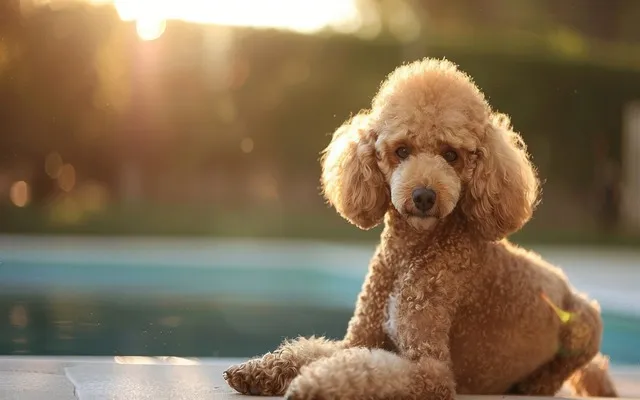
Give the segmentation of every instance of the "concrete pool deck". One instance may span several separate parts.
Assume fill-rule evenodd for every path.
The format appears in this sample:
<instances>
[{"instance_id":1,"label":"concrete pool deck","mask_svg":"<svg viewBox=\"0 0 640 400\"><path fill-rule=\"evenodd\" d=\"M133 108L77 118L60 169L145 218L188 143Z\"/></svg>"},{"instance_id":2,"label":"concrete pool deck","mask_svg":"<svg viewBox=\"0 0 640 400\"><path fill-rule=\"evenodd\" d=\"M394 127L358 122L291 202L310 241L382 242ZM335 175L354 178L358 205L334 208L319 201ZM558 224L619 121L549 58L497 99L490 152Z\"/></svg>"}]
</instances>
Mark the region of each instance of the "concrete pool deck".
<instances>
[{"instance_id":1,"label":"concrete pool deck","mask_svg":"<svg viewBox=\"0 0 640 400\"><path fill-rule=\"evenodd\" d=\"M253 399L278 399L274 397L250 397L239 395L227 386L222 377L222 372L230 365L239 360L217 359L208 359L196 360L176 358L112 357L0 357L0 399L8 400L173 400L225 399L230 400ZM612 370L621 397L640 399L640 370L614 370ZM462 400L484 399L489 400L507 400L510 396L457 396ZM571 397L563 392L556 397Z\"/></svg>"}]
</instances>

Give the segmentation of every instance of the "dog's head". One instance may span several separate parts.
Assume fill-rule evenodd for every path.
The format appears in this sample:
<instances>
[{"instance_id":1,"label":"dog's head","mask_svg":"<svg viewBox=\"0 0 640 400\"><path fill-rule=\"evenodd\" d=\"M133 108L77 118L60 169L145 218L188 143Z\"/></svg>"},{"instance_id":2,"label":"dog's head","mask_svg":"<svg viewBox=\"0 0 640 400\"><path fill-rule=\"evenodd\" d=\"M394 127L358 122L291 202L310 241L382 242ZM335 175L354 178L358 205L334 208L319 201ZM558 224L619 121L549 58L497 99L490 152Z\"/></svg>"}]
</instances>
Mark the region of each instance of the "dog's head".
<instances>
[{"instance_id":1,"label":"dog's head","mask_svg":"<svg viewBox=\"0 0 640 400\"><path fill-rule=\"evenodd\" d=\"M468 76L447 61L425 59L398 68L387 78L374 98L371 111L361 113L344 124L335 133L322 158L322 183L325 196L343 217L363 229L369 229L379 224L391 206L417 231L427 231L447 220L454 210L459 210L468 222L468 226L484 239L497 240L521 228L530 219L538 194L538 180L521 137L513 131L506 116L492 112L483 95Z\"/></svg>"}]
</instances>

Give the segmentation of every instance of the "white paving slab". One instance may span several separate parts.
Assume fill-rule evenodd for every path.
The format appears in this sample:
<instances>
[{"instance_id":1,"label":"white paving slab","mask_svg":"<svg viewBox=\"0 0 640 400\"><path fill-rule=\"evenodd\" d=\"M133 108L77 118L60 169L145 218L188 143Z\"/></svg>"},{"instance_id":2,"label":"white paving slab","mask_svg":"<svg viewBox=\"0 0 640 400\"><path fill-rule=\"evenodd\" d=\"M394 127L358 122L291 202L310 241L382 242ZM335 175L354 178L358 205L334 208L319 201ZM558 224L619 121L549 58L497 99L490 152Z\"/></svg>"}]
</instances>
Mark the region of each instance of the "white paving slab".
<instances>
[{"instance_id":1,"label":"white paving slab","mask_svg":"<svg viewBox=\"0 0 640 400\"><path fill-rule=\"evenodd\" d=\"M132 365L110 364L92 364L88 365L78 365L66 368L66 375L75 387L77 397L82 400L146 400L169 399L183 400L194 399L213 399L221 389L221 382L216 377L220 372L218 367L201 365Z\"/></svg>"},{"instance_id":2,"label":"white paving slab","mask_svg":"<svg viewBox=\"0 0 640 400\"><path fill-rule=\"evenodd\" d=\"M178 358L120 357L116 358L102 357L0 357L0 399L5 400L149 400L190 400L209 399L232 400L264 400L277 398L243 396L236 393L227 386L222 377L222 372L230 365L240 360L216 359L189 360ZM613 374L621 397L636 399L640 399L640 368L613 369ZM462 400L517 400L508 396L458 396ZM561 393L558 397L564 397L565 393Z\"/></svg>"},{"instance_id":3,"label":"white paving slab","mask_svg":"<svg viewBox=\"0 0 640 400\"><path fill-rule=\"evenodd\" d=\"M74 385L63 375L53 374L40 372L20 371L3 371L0 375L0 399L5 400L43 400L47 399L64 400L74 400L78 399L74 395Z\"/></svg>"}]
</instances>

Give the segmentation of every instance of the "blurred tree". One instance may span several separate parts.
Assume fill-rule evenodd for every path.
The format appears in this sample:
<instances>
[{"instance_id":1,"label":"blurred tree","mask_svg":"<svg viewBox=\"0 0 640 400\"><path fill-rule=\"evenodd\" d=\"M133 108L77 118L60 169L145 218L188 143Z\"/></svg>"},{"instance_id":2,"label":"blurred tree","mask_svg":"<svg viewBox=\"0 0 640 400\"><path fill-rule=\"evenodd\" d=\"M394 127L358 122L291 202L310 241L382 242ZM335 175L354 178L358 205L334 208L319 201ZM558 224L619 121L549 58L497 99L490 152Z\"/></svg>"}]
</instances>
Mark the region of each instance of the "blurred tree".
<instances>
[{"instance_id":1,"label":"blurred tree","mask_svg":"<svg viewBox=\"0 0 640 400\"><path fill-rule=\"evenodd\" d=\"M86 5L57 10L39 9L25 17L14 11L12 37L19 52L11 59L2 76L3 94L2 101L6 103L1 116L3 129L2 139L15 158L28 162L32 167L33 173L32 190L33 200L36 204L47 198L55 186L44 170L44 159L49 152L57 151L82 170L82 163L87 161L87 146L101 146L99 135L86 135L82 127L82 117L93 116L99 120L100 116L95 113L93 97L96 80L95 70L91 63L94 53L103 37L105 24L105 13Z\"/></svg>"},{"instance_id":2,"label":"blurred tree","mask_svg":"<svg viewBox=\"0 0 640 400\"><path fill-rule=\"evenodd\" d=\"M27 163L35 173L31 180L37 205L60 190L58 183L44 172L44 158L52 152L60 153L64 162L74 165L78 182L91 179L106 183L113 192L138 180L143 201L160 201L157 193L175 191L174 198L194 187L192 201L206 201L205 189L214 175L221 179L217 191L234 205L255 203L248 195L259 180L278 179L279 205L308 212L324 207L317 194L318 154L328 143L330 133L353 113L368 106L380 82L397 64L425 56L446 57L460 63L486 92L495 107L512 115L517 128L522 131L551 190L545 190L545 200L552 204L572 203L589 183L591 158L583 144L599 131L619 132L621 105L638 93L639 52L633 52L634 22L626 16L640 13L637 3L615 0L612 11L597 12L573 2L487 0L447 2L440 0L359 0L359 6L368 11L364 31L355 36L322 34L313 37L272 30L232 29L170 21L166 33L156 41L142 42L137 38L134 24L121 22L113 8L82 5L59 9L42 8L22 17L15 1L0 3L0 168L8 169ZM610 135L611 147L616 154L617 136ZM535 221L558 219L545 217L544 208ZM310 201L301 201L293 193L304 193Z\"/></svg>"}]
</instances>

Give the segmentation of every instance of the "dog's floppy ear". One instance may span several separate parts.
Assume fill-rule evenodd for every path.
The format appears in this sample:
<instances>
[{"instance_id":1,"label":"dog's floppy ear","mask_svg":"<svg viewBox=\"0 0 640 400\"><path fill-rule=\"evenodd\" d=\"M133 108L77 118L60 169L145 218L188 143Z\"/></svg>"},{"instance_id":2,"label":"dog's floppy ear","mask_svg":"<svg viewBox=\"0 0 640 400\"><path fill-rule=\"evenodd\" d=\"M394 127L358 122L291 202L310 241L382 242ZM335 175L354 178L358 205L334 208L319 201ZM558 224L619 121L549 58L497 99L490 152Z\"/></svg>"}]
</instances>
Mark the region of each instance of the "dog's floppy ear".
<instances>
[{"instance_id":1,"label":"dog's floppy ear","mask_svg":"<svg viewBox=\"0 0 640 400\"><path fill-rule=\"evenodd\" d=\"M537 174L530 160L524 143L520 135L512 130L508 116L501 114L494 114L486 128L486 136L476 153L476 165L462 207L473 227L481 237L487 240L498 240L520 229L530 218L537 204L539 185Z\"/></svg>"},{"instance_id":2,"label":"dog's floppy ear","mask_svg":"<svg viewBox=\"0 0 640 400\"><path fill-rule=\"evenodd\" d=\"M390 201L390 194L383 175L377 164L376 157L375 142L377 135L371 128L368 114L361 113L347 121L335 131L328 147L323 151L321 156L322 172L321 182L324 195L328 202L333 205L340 215L358 227L365 230L375 227L381 222L388 208Z\"/></svg>"}]
</instances>

